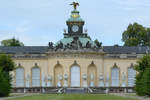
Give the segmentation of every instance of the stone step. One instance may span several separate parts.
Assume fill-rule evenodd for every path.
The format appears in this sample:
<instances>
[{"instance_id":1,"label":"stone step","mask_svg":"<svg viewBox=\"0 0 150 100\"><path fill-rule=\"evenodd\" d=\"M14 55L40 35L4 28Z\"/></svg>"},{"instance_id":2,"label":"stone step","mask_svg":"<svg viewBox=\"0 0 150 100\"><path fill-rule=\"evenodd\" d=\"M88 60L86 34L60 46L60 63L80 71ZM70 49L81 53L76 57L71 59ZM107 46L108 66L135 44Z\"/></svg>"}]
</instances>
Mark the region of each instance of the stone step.
<instances>
[{"instance_id":1,"label":"stone step","mask_svg":"<svg viewBox=\"0 0 150 100\"><path fill-rule=\"evenodd\" d=\"M65 91L65 93L76 93L74 94L86 93L86 90L83 88L66 88Z\"/></svg>"}]
</instances>

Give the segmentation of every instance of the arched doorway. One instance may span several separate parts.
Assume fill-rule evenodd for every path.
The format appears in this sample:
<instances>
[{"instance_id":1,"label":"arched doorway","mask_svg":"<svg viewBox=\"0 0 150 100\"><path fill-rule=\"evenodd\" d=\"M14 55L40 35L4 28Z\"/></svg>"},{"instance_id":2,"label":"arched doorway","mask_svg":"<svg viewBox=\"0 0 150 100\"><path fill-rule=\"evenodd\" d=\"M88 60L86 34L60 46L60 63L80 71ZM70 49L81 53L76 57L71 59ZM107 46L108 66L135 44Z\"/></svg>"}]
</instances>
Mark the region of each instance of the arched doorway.
<instances>
[{"instance_id":1,"label":"arched doorway","mask_svg":"<svg viewBox=\"0 0 150 100\"><path fill-rule=\"evenodd\" d=\"M97 86L96 85L97 73L96 66L93 64L91 64L88 68L88 74L87 72L88 76L87 80L88 82L88 86L91 87Z\"/></svg>"},{"instance_id":2,"label":"arched doorway","mask_svg":"<svg viewBox=\"0 0 150 100\"><path fill-rule=\"evenodd\" d=\"M71 87L80 87L80 67L77 65L73 65L71 68L70 72L71 74Z\"/></svg>"}]
</instances>

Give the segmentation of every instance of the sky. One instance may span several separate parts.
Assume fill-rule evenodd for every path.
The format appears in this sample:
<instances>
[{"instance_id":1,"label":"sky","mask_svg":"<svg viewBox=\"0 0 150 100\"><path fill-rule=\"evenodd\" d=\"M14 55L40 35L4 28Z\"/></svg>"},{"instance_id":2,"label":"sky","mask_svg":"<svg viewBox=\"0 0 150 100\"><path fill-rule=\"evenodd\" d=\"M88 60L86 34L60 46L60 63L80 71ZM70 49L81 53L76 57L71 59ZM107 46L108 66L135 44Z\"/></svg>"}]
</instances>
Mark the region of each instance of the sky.
<instances>
[{"instance_id":1,"label":"sky","mask_svg":"<svg viewBox=\"0 0 150 100\"><path fill-rule=\"evenodd\" d=\"M23 42L26 46L47 46L49 41L50 42L56 42L63 38L63 30L67 28L66 24L66 20L70 17L71 11L73 10L73 6L68 5L74 1L74 0L0 0L0 41L14 37L18 39ZM150 0L76 0L75 1L80 3L80 7L79 5L78 9L80 12L81 18L85 20L85 24L84 28L88 30L88 34L90 35L93 40L97 39L102 42L104 46L110 46L116 44L123 45L123 44L122 40L121 42L122 34L126 29L128 25L133 23L136 22L146 27L150 27Z\"/></svg>"}]
</instances>

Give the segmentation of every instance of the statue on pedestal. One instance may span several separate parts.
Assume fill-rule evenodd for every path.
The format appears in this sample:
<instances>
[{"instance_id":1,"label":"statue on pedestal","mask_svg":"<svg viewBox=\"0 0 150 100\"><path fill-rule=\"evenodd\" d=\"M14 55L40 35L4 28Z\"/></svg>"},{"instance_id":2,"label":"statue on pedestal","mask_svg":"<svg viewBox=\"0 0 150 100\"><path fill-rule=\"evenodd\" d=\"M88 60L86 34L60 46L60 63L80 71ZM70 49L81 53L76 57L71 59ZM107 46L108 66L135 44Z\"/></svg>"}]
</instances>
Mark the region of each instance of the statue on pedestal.
<instances>
[{"instance_id":1,"label":"statue on pedestal","mask_svg":"<svg viewBox=\"0 0 150 100\"><path fill-rule=\"evenodd\" d=\"M107 75L106 80L106 85L104 86L109 87L109 75Z\"/></svg>"},{"instance_id":2,"label":"statue on pedestal","mask_svg":"<svg viewBox=\"0 0 150 100\"><path fill-rule=\"evenodd\" d=\"M12 79L11 84L12 87L15 87L15 77L16 76L12 75Z\"/></svg>"},{"instance_id":3,"label":"statue on pedestal","mask_svg":"<svg viewBox=\"0 0 150 100\"><path fill-rule=\"evenodd\" d=\"M30 87L30 76L31 75L27 74L26 79L26 87Z\"/></svg>"},{"instance_id":4,"label":"statue on pedestal","mask_svg":"<svg viewBox=\"0 0 150 100\"><path fill-rule=\"evenodd\" d=\"M49 44L48 44L50 49L53 49L53 42L49 42Z\"/></svg>"},{"instance_id":5,"label":"statue on pedestal","mask_svg":"<svg viewBox=\"0 0 150 100\"><path fill-rule=\"evenodd\" d=\"M42 87L45 87L46 85L45 79L45 75L43 73L42 76Z\"/></svg>"},{"instance_id":6,"label":"statue on pedestal","mask_svg":"<svg viewBox=\"0 0 150 100\"><path fill-rule=\"evenodd\" d=\"M61 87L62 85L61 80L62 82L62 75L58 75L57 78L58 78L57 87Z\"/></svg>"},{"instance_id":7,"label":"statue on pedestal","mask_svg":"<svg viewBox=\"0 0 150 100\"><path fill-rule=\"evenodd\" d=\"M90 87L94 87L94 74L92 72L90 75Z\"/></svg>"},{"instance_id":8,"label":"statue on pedestal","mask_svg":"<svg viewBox=\"0 0 150 100\"><path fill-rule=\"evenodd\" d=\"M51 87L52 85L52 77L49 75L48 74L47 81L47 87Z\"/></svg>"},{"instance_id":9,"label":"statue on pedestal","mask_svg":"<svg viewBox=\"0 0 150 100\"><path fill-rule=\"evenodd\" d=\"M104 78L102 74L101 74L99 78L99 85L100 87L104 87Z\"/></svg>"},{"instance_id":10,"label":"statue on pedestal","mask_svg":"<svg viewBox=\"0 0 150 100\"><path fill-rule=\"evenodd\" d=\"M68 87L68 75L66 73L64 76L64 87Z\"/></svg>"},{"instance_id":11,"label":"statue on pedestal","mask_svg":"<svg viewBox=\"0 0 150 100\"><path fill-rule=\"evenodd\" d=\"M87 75L85 74L82 75L83 83L83 87L87 87Z\"/></svg>"},{"instance_id":12,"label":"statue on pedestal","mask_svg":"<svg viewBox=\"0 0 150 100\"><path fill-rule=\"evenodd\" d=\"M122 87L126 87L126 76L124 72L122 74Z\"/></svg>"}]
</instances>

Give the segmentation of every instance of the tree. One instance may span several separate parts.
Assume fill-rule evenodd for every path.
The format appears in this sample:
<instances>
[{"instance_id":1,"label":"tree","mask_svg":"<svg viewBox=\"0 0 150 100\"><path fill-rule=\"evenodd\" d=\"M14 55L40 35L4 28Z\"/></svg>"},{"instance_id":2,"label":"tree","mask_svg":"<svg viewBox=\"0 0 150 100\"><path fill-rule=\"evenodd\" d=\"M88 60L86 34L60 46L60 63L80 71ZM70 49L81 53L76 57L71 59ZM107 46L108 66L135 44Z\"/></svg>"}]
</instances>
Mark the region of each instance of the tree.
<instances>
[{"instance_id":1,"label":"tree","mask_svg":"<svg viewBox=\"0 0 150 100\"><path fill-rule=\"evenodd\" d=\"M150 46L150 28L146 28L147 35L146 39L147 39L146 45L149 46Z\"/></svg>"},{"instance_id":2,"label":"tree","mask_svg":"<svg viewBox=\"0 0 150 100\"><path fill-rule=\"evenodd\" d=\"M135 65L135 68L138 73L138 75L136 77L136 82L135 89L137 94L141 96L150 96L150 55L147 55L142 58L137 62L137 65Z\"/></svg>"},{"instance_id":3,"label":"tree","mask_svg":"<svg viewBox=\"0 0 150 100\"><path fill-rule=\"evenodd\" d=\"M102 42L100 42L96 39L94 42L97 46L97 47L101 47L102 46Z\"/></svg>"},{"instance_id":4,"label":"tree","mask_svg":"<svg viewBox=\"0 0 150 100\"><path fill-rule=\"evenodd\" d=\"M3 71L8 72L12 71L14 69L15 65L10 56L5 54L0 54L0 67L1 67Z\"/></svg>"},{"instance_id":5,"label":"tree","mask_svg":"<svg viewBox=\"0 0 150 100\"><path fill-rule=\"evenodd\" d=\"M143 27L143 26L137 23L132 23L134 24L128 24L130 25L126 28L128 29L124 31L122 35L122 41L124 42L124 46L150 46L150 28Z\"/></svg>"},{"instance_id":6,"label":"tree","mask_svg":"<svg viewBox=\"0 0 150 100\"><path fill-rule=\"evenodd\" d=\"M0 43L4 46L24 46L24 44L18 40L14 38L10 39L4 40Z\"/></svg>"},{"instance_id":7,"label":"tree","mask_svg":"<svg viewBox=\"0 0 150 100\"><path fill-rule=\"evenodd\" d=\"M11 86L10 81L11 81L10 77L7 73L2 70L2 68L0 68L0 97L3 97L8 96L11 90Z\"/></svg>"},{"instance_id":8,"label":"tree","mask_svg":"<svg viewBox=\"0 0 150 100\"><path fill-rule=\"evenodd\" d=\"M0 96L8 96L10 92L11 86L10 82L11 84L11 75L8 73L11 71L15 68L15 65L13 61L10 56L9 56L5 54L0 54Z\"/></svg>"}]
</instances>

